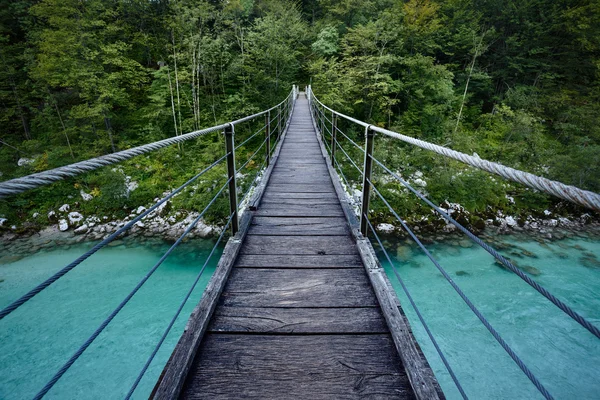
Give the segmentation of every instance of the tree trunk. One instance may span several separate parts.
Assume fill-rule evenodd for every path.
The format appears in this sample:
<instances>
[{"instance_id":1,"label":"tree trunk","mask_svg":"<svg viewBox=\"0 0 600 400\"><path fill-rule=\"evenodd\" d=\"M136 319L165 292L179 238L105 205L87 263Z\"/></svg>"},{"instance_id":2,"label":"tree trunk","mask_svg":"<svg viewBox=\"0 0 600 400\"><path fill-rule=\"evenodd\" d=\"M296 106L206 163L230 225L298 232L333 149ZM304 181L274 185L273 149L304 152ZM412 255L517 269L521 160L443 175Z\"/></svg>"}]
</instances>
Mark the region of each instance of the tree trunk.
<instances>
[{"instance_id":1,"label":"tree trunk","mask_svg":"<svg viewBox=\"0 0 600 400\"><path fill-rule=\"evenodd\" d=\"M111 119L105 115L104 118L105 125L107 130L111 146L112 152L116 152L116 148L114 142L113 135L113 131L111 121Z\"/></svg>"},{"instance_id":2,"label":"tree trunk","mask_svg":"<svg viewBox=\"0 0 600 400\"><path fill-rule=\"evenodd\" d=\"M59 120L63 129L63 132L66 139L67 144L69 148L70 154L73 159L75 158L74 155L70 142L67 132L66 127L64 123L59 109L56 100L52 98ZM114 148L113 151L114 153Z\"/></svg>"}]
</instances>

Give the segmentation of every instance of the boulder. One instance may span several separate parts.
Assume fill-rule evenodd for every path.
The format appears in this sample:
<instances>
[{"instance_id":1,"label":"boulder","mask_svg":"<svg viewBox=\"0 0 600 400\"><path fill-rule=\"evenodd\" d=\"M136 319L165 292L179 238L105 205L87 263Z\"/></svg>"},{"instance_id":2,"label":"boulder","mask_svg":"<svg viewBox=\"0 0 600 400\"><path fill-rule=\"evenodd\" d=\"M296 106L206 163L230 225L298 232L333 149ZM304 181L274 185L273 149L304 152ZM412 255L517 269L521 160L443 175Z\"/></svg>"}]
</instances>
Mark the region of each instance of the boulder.
<instances>
[{"instance_id":1,"label":"boulder","mask_svg":"<svg viewBox=\"0 0 600 400\"><path fill-rule=\"evenodd\" d=\"M58 221L59 226L59 230L65 232L63 231L67 231L69 227L69 225L66 219L62 219Z\"/></svg>"}]
</instances>

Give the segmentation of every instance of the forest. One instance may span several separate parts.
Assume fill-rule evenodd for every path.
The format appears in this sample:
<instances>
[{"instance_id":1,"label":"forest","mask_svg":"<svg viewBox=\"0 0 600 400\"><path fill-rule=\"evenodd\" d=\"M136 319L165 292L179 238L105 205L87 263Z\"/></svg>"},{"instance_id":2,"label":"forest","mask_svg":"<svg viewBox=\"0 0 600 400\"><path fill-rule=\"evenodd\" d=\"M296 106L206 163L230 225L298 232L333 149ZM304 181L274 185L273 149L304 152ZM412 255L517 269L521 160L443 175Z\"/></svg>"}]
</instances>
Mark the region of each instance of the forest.
<instances>
[{"instance_id":1,"label":"forest","mask_svg":"<svg viewBox=\"0 0 600 400\"><path fill-rule=\"evenodd\" d=\"M0 0L0 181L22 176L219 124L269 107L285 99L293 84L310 85L319 99L332 108L370 123L598 193L600 187L600 3L596 0L226 0ZM119 219L188 179L224 152L223 136L215 135L137 157L114 168L106 168L0 201L0 216L7 221L0 229L32 230L48 224L47 214L71 199L84 214L108 215ZM556 199L397 142L379 139L376 151L390 166L419 185L435 203L456 202L483 218L501 212L515 216L581 214L585 212ZM175 199L173 208L197 210L204 206L224 174L223 168L212 173L193 190ZM393 183L382 179L386 195L403 215L419 216L431 213ZM210 218L216 221L227 213L225 197ZM347 131L361 142L363 132ZM136 181L135 190L128 189L129 181Z\"/></svg>"}]
</instances>

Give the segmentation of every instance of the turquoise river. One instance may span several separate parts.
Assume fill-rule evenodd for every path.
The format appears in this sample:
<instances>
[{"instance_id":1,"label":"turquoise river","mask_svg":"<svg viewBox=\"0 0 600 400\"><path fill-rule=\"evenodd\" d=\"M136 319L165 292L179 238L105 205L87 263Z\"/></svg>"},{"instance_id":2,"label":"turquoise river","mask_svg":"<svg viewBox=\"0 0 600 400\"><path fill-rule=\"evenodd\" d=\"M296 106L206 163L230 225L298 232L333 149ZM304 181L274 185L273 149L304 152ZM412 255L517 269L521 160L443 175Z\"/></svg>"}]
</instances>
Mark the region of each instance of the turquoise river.
<instances>
[{"instance_id":1,"label":"turquoise river","mask_svg":"<svg viewBox=\"0 0 600 400\"><path fill-rule=\"evenodd\" d=\"M100 251L46 290L0 322L0 400L24 399L33 397L157 261L169 245L163 242L127 240ZM564 314L514 274L496 265L489 254L463 240L450 240L428 246L434 256L553 395L556 399L599 399L600 394L600 341ZM209 239L181 245L48 394L48 399L108 399L124 397L196 276L213 244ZM385 242L400 273L469 397L473 399L533 399L542 397L435 268L415 247L402 240L387 238ZM575 238L552 241L537 241L525 236L505 236L493 239L503 252L544 286L595 324L600 326L600 238L580 235ZM4 307L91 247L90 242L37 251L33 254L15 256L0 248L0 307ZM134 398L147 398L214 269L220 254L215 254L174 328L134 394ZM414 331L448 398L455 399L460 397L408 302L389 264L383 264L411 322Z\"/></svg>"}]
</instances>

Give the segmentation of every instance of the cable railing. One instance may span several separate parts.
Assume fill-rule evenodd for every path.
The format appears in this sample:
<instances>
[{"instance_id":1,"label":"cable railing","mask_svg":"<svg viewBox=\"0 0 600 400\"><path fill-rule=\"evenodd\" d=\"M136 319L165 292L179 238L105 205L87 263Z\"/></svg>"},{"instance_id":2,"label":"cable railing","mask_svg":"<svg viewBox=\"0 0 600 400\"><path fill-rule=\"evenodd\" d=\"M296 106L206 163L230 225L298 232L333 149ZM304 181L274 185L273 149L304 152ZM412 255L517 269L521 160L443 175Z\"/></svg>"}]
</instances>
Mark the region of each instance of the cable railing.
<instances>
[{"instance_id":1,"label":"cable railing","mask_svg":"<svg viewBox=\"0 0 600 400\"><path fill-rule=\"evenodd\" d=\"M220 198L227 196L229 200L229 212L226 223L222 228L219 236L204 263L157 344L132 385L126 397L131 397L168 335L211 260L229 229L232 237L238 232L240 215L239 210L247 199L264 167L268 166L274 150L277 146L289 123L298 92L297 87L294 86L285 100L270 109L224 124L174 138L142 146L112 155L85 161L26 177L0 183L0 196L12 195L33 189L39 186L123 160L163 147L186 140L222 130L225 137L225 148L222 156L119 229L102 240L85 253L21 297L0 311L0 320L9 315L108 244L125 233L136 224L201 177L223 163L227 164L227 178L202 210L177 239L120 303L77 350L72 355L37 394L34 399L42 399L128 303ZM263 148L262 162L252 180L246 183L248 185L239 201L237 178L241 170L248 169L248 164L258 156ZM265 115L264 125L239 144L235 146L235 127L243 123L256 120ZM236 168L236 151L250 143L262 132L266 134L258 147L240 168ZM277 123L273 126L275 119Z\"/></svg>"},{"instance_id":2,"label":"cable railing","mask_svg":"<svg viewBox=\"0 0 600 400\"><path fill-rule=\"evenodd\" d=\"M497 174L511 180L593 209L600 210L600 195L500 165L394 132L374 126L336 111L326 106L316 98L309 85L306 89L310 108L315 126L330 157L332 166L338 173L346 187L347 193L351 198L355 187L350 185L346 172L359 173L361 181L361 200L354 203L360 211L356 213L360 221L360 233L366 238L371 234L378 244L439 356L463 398L467 397L451 366L428 326L381 240L369 217L371 196L372 192L384 203L390 213L433 264L496 340L545 398L552 399L551 395L538 379L487 320L428 250L423 243L373 183L373 164L381 169L387 176L400 183L420 200L440 215L479 246L485 250L510 271L515 274L575 321L595 336L600 339L600 329L533 280L490 246L451 217L449 213L437 206L422 193L417 190L373 155L375 136L376 132L460 161L480 169ZM358 127L364 130L364 148L355 142L348 134L338 127L340 118L355 129ZM364 157L362 169L342 146L340 139L346 140ZM341 150L342 155L341 159L354 169L344 170L337 155L337 149Z\"/></svg>"}]
</instances>

